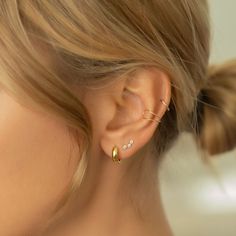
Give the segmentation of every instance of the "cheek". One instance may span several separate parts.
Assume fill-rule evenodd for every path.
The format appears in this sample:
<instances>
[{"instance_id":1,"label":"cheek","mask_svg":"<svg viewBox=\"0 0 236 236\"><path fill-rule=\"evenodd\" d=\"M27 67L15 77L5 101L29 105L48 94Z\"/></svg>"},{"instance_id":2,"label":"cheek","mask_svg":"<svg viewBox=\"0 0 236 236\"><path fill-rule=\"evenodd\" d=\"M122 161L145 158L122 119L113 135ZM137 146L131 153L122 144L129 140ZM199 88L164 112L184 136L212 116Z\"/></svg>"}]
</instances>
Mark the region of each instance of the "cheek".
<instances>
[{"instance_id":1,"label":"cheek","mask_svg":"<svg viewBox=\"0 0 236 236\"><path fill-rule=\"evenodd\" d=\"M71 158L69 162L71 142L69 135L65 127L57 121L29 111L15 104L8 102L8 107L1 106L0 127L0 217L0 235L20 235L19 232L26 232L27 229L36 227L38 223L47 218L61 196L73 173L76 160Z\"/></svg>"}]
</instances>

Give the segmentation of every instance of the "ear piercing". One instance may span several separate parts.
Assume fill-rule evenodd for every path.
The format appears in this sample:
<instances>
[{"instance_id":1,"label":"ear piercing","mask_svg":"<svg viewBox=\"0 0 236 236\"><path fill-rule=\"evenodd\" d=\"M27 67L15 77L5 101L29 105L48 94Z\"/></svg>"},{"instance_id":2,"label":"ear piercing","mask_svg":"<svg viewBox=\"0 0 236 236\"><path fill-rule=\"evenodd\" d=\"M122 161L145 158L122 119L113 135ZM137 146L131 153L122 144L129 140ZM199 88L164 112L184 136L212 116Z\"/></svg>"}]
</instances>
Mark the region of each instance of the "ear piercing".
<instances>
[{"instance_id":1,"label":"ear piercing","mask_svg":"<svg viewBox=\"0 0 236 236\"><path fill-rule=\"evenodd\" d=\"M149 109L145 109L147 110L144 110L143 114L143 118L149 120L155 121L159 123L162 122L160 120L161 118L150 110ZM159 118L160 119L152 118L155 117ZM152 116L149 116L150 115Z\"/></svg>"},{"instance_id":2,"label":"ear piercing","mask_svg":"<svg viewBox=\"0 0 236 236\"><path fill-rule=\"evenodd\" d=\"M159 123L161 122L161 118L156 114L149 109L145 109L143 113L143 119L146 119L158 122ZM112 150L112 160L117 163L120 163L121 161L120 157L119 159L119 154L118 147L115 145ZM131 138L128 144L124 144L122 147L123 150L127 150L129 148L133 146L134 140L132 139ZM168 111L170 110L166 102L162 99L160 99L160 102L166 106ZM151 115L151 117L149 116L146 115Z\"/></svg>"},{"instance_id":3,"label":"ear piercing","mask_svg":"<svg viewBox=\"0 0 236 236\"><path fill-rule=\"evenodd\" d=\"M126 149L131 147L134 141L131 139L127 145L125 143L122 147L122 149L125 150L126 150Z\"/></svg>"},{"instance_id":4,"label":"ear piercing","mask_svg":"<svg viewBox=\"0 0 236 236\"><path fill-rule=\"evenodd\" d=\"M168 111L170 110L167 103L162 99L160 99L160 103L161 102L166 106Z\"/></svg>"},{"instance_id":5,"label":"ear piercing","mask_svg":"<svg viewBox=\"0 0 236 236\"><path fill-rule=\"evenodd\" d=\"M114 146L112 150L112 160L115 162L120 163L121 160L119 158L118 147L116 146ZM122 147L123 150L125 150L131 147L134 142L132 139L131 139L128 144L124 144Z\"/></svg>"},{"instance_id":6,"label":"ear piercing","mask_svg":"<svg viewBox=\"0 0 236 236\"><path fill-rule=\"evenodd\" d=\"M161 118L156 114L149 109L145 109L143 113L143 118L149 120L155 121L159 123L161 122ZM161 102L166 106L168 111L170 110L166 102L162 99L160 99L160 103ZM159 119L154 118L156 117Z\"/></svg>"},{"instance_id":7,"label":"ear piercing","mask_svg":"<svg viewBox=\"0 0 236 236\"><path fill-rule=\"evenodd\" d=\"M121 160L119 158L118 147L116 146L114 146L112 150L112 158L113 162L120 163Z\"/></svg>"}]
</instances>

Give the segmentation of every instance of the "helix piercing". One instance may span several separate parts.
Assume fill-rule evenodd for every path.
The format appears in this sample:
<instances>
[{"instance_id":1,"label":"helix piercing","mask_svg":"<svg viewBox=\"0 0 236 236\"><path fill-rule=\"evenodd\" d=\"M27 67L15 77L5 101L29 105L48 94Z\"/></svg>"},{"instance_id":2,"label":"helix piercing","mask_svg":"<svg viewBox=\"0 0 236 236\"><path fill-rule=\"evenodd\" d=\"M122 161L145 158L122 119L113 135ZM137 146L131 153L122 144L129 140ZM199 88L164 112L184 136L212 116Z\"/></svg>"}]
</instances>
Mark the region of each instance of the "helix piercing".
<instances>
[{"instance_id":1,"label":"helix piercing","mask_svg":"<svg viewBox=\"0 0 236 236\"><path fill-rule=\"evenodd\" d=\"M149 120L155 121L159 123L162 121L160 121L160 117L156 114L151 111L152 110L146 109L145 109L143 113L143 118ZM147 117L148 114L152 116L155 116L159 118L159 119L155 119L151 117Z\"/></svg>"},{"instance_id":2,"label":"helix piercing","mask_svg":"<svg viewBox=\"0 0 236 236\"><path fill-rule=\"evenodd\" d=\"M161 123L161 118L156 114L149 109L145 109L143 113L143 118L146 119L158 122L159 123ZM162 99L160 99L160 103L161 102L166 106L168 111L170 110L166 102ZM158 117L160 119L155 119L154 117ZM146 116L149 115L148 117ZM150 116L151 114L151 118Z\"/></svg>"},{"instance_id":3,"label":"helix piercing","mask_svg":"<svg viewBox=\"0 0 236 236\"><path fill-rule=\"evenodd\" d=\"M167 103L162 99L159 100L166 106L168 111L170 110Z\"/></svg>"}]
</instances>

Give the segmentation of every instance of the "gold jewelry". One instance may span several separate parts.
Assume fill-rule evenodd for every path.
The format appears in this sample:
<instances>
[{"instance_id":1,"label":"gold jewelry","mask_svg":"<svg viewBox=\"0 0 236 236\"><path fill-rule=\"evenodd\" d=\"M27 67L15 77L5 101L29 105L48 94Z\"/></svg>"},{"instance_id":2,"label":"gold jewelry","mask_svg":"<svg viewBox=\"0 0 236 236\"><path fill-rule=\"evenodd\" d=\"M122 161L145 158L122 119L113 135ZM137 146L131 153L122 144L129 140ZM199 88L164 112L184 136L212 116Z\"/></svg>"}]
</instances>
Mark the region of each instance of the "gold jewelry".
<instances>
[{"instance_id":1,"label":"gold jewelry","mask_svg":"<svg viewBox=\"0 0 236 236\"><path fill-rule=\"evenodd\" d=\"M159 123L161 123L161 118L156 114L149 109L145 109L143 113L143 118L146 119L158 122ZM166 102L162 99L160 99L160 103L161 101L166 107L167 105L167 109L168 111L170 110ZM158 117L160 119L155 119L154 117ZM146 115L151 115L151 117L149 116Z\"/></svg>"},{"instance_id":2,"label":"gold jewelry","mask_svg":"<svg viewBox=\"0 0 236 236\"><path fill-rule=\"evenodd\" d=\"M145 109L143 113L143 118L146 119L155 121L159 123L161 122L160 120L160 117L156 114L150 110L149 109ZM119 157L119 153L118 148L116 145L112 148L112 160L115 162L120 164L121 160ZM134 142L132 139L131 139L127 145L125 143L122 148L124 149L122 150L126 150L126 149L131 147ZM170 110L166 102L162 99L160 99L160 103L161 102L166 106L168 111ZM152 116L151 117L147 117L146 115L148 114ZM154 117L158 117L159 119L153 118Z\"/></svg>"},{"instance_id":3,"label":"gold jewelry","mask_svg":"<svg viewBox=\"0 0 236 236\"><path fill-rule=\"evenodd\" d=\"M166 102L162 99L159 100L166 106L168 111L170 110Z\"/></svg>"},{"instance_id":4,"label":"gold jewelry","mask_svg":"<svg viewBox=\"0 0 236 236\"><path fill-rule=\"evenodd\" d=\"M118 156L119 156L118 149L119 148L115 145L112 150L112 160L117 163L120 163L121 160L120 160Z\"/></svg>"},{"instance_id":5,"label":"gold jewelry","mask_svg":"<svg viewBox=\"0 0 236 236\"><path fill-rule=\"evenodd\" d=\"M147 109L145 110L144 110L143 114L143 118L149 120L155 121L159 123L162 122L160 120L160 117L156 114L151 111L152 110ZM159 118L159 119L156 119L152 118L152 116L155 116ZM151 114L151 117L148 117L146 116L149 114Z\"/></svg>"}]
</instances>

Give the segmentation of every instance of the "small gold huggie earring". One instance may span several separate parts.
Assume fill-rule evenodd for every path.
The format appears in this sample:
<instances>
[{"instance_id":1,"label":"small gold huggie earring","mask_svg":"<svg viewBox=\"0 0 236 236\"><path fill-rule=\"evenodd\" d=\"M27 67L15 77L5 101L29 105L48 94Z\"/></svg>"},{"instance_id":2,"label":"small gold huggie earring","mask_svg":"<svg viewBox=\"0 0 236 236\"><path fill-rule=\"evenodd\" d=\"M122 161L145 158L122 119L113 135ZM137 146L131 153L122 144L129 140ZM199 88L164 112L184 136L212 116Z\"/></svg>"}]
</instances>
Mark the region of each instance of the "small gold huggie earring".
<instances>
[{"instance_id":1,"label":"small gold huggie earring","mask_svg":"<svg viewBox=\"0 0 236 236\"><path fill-rule=\"evenodd\" d=\"M117 163L120 163L121 161L119 157L118 147L115 145L112 150L112 160Z\"/></svg>"}]
</instances>

